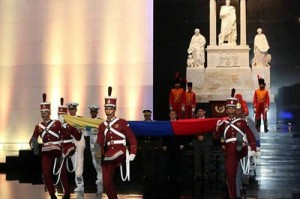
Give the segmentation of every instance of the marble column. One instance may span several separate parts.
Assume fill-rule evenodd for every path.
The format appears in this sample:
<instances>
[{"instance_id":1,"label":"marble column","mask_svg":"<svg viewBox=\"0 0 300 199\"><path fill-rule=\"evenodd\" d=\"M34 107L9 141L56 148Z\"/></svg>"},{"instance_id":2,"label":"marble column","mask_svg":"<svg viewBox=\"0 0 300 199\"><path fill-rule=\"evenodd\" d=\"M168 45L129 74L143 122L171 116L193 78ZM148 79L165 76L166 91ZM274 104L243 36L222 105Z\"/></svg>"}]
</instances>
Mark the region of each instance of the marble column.
<instances>
[{"instance_id":1,"label":"marble column","mask_svg":"<svg viewBox=\"0 0 300 199\"><path fill-rule=\"evenodd\" d=\"M247 45L246 42L246 0L240 0L240 45Z\"/></svg>"},{"instance_id":2,"label":"marble column","mask_svg":"<svg viewBox=\"0 0 300 199\"><path fill-rule=\"evenodd\" d=\"M217 36L216 23L216 0L210 0L210 45L214 45L213 46L217 44L216 41Z\"/></svg>"}]
</instances>

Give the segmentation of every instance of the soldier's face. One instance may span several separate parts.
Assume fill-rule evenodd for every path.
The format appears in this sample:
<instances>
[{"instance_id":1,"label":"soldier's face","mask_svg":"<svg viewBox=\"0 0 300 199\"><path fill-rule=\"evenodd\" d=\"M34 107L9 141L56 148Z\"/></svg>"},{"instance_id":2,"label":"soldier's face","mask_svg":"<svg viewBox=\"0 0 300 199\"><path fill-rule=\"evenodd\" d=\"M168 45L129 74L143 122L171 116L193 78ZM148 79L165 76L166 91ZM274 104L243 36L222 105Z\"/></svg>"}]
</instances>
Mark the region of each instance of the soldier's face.
<instances>
[{"instance_id":1,"label":"soldier's face","mask_svg":"<svg viewBox=\"0 0 300 199\"><path fill-rule=\"evenodd\" d=\"M144 115L144 120L147 121L151 120L151 115Z\"/></svg>"},{"instance_id":2,"label":"soldier's face","mask_svg":"<svg viewBox=\"0 0 300 199\"><path fill-rule=\"evenodd\" d=\"M68 111L71 116L75 116L77 111L77 109L68 109Z\"/></svg>"},{"instance_id":3,"label":"soldier's face","mask_svg":"<svg viewBox=\"0 0 300 199\"><path fill-rule=\"evenodd\" d=\"M230 115L234 115L236 111L236 107L230 106L226 108L227 113Z\"/></svg>"},{"instance_id":4,"label":"soldier's face","mask_svg":"<svg viewBox=\"0 0 300 199\"><path fill-rule=\"evenodd\" d=\"M108 118L114 117L115 115L116 108L114 107L105 107L105 113Z\"/></svg>"},{"instance_id":5,"label":"soldier's face","mask_svg":"<svg viewBox=\"0 0 300 199\"><path fill-rule=\"evenodd\" d=\"M47 120L50 119L50 111L41 111L41 116L43 120Z\"/></svg>"},{"instance_id":6,"label":"soldier's face","mask_svg":"<svg viewBox=\"0 0 300 199\"><path fill-rule=\"evenodd\" d=\"M197 113L198 117L204 117L206 113L206 111L202 109L199 109Z\"/></svg>"},{"instance_id":7,"label":"soldier's face","mask_svg":"<svg viewBox=\"0 0 300 199\"><path fill-rule=\"evenodd\" d=\"M170 119L171 120L175 120L177 117L177 115L175 111L171 111L169 115Z\"/></svg>"},{"instance_id":8,"label":"soldier's face","mask_svg":"<svg viewBox=\"0 0 300 199\"><path fill-rule=\"evenodd\" d=\"M98 113L98 111L90 111L91 118L96 118Z\"/></svg>"},{"instance_id":9,"label":"soldier's face","mask_svg":"<svg viewBox=\"0 0 300 199\"><path fill-rule=\"evenodd\" d=\"M264 89L265 87L265 85L263 84L261 84L259 85L260 89Z\"/></svg>"}]
</instances>

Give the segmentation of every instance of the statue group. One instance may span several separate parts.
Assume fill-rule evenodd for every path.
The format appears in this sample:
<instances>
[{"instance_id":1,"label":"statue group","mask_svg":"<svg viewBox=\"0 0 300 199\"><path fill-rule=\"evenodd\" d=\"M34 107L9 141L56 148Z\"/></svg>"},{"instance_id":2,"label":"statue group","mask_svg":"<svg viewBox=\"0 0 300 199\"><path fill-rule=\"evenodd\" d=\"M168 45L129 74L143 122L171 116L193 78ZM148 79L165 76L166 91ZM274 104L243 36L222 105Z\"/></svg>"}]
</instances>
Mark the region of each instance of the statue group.
<instances>
[{"instance_id":1,"label":"statue group","mask_svg":"<svg viewBox=\"0 0 300 199\"><path fill-rule=\"evenodd\" d=\"M234 6L230 5L231 1L229 0L225 0L225 5L221 5L219 16L221 23L220 32L218 36L218 46L227 46L230 48L234 48L237 44L237 21L236 10ZM204 36L200 34L200 29L196 28L190 42L188 50L187 67L197 67L204 68L205 58L205 52L204 48L206 44L206 40ZM254 39L254 49L253 47L254 56L251 66L254 67L270 67L271 56L268 52L270 48L266 36L262 32L261 28L257 28L257 34ZM219 59L223 58L220 54ZM235 65L238 63L233 63L231 64ZM229 54L227 52L226 56Z\"/></svg>"}]
</instances>

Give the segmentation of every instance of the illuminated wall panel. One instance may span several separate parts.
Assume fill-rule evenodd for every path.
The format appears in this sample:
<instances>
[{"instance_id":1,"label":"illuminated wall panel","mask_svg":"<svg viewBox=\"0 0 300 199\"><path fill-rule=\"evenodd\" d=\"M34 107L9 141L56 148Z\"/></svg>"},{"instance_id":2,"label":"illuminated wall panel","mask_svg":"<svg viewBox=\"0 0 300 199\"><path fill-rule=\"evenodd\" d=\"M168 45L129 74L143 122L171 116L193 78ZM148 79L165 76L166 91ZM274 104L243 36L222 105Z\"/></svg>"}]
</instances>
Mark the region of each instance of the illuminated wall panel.
<instances>
[{"instance_id":1,"label":"illuminated wall panel","mask_svg":"<svg viewBox=\"0 0 300 199\"><path fill-rule=\"evenodd\" d=\"M39 105L42 93L47 92L48 100L52 105L52 117L56 118L59 97L64 97L66 102L75 101L79 103L78 114L89 117L88 105L99 105L101 108L99 116L104 117L103 107L104 99L107 94L107 86L113 86L113 95L118 97L118 116L133 120L142 119L142 109L147 108L152 109L153 95L153 0L88 0L63 0L49 0L45 1L35 0L1 0L0 5L0 116L0 142L28 142L35 124L40 120Z\"/></svg>"}]
</instances>

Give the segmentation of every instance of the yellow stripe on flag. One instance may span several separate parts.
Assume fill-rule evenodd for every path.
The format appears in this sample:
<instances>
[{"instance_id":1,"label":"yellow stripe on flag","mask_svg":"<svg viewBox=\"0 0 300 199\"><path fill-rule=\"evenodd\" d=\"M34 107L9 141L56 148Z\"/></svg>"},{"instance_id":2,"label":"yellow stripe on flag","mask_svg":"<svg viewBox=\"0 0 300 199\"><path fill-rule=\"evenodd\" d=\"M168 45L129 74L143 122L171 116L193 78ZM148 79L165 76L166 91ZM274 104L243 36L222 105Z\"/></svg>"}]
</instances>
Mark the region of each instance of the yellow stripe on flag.
<instances>
[{"instance_id":1,"label":"yellow stripe on flag","mask_svg":"<svg viewBox=\"0 0 300 199\"><path fill-rule=\"evenodd\" d=\"M69 124L80 129L85 130L86 130L87 127L92 128L98 128L100 123L101 124L104 120L102 119L96 119L80 117L73 116L67 115L63 115L64 120Z\"/></svg>"}]
</instances>

